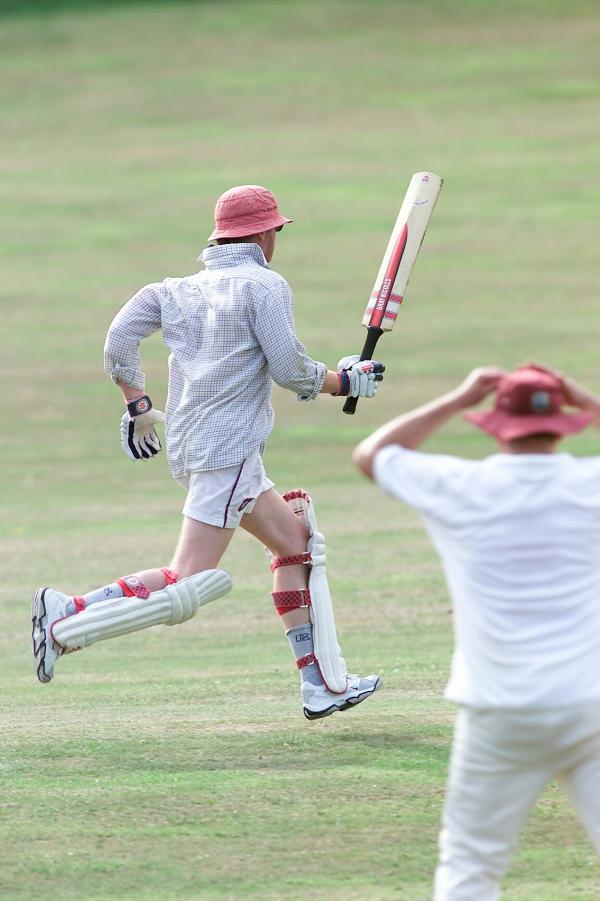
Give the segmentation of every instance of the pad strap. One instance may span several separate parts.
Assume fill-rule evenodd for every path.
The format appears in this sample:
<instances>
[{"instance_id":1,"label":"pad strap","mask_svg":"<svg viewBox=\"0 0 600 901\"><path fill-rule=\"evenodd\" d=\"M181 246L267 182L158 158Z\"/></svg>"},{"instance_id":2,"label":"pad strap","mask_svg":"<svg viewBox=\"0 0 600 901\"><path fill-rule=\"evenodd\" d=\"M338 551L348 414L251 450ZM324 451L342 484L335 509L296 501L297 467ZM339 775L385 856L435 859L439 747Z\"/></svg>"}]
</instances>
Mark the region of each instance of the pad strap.
<instances>
[{"instance_id":1,"label":"pad strap","mask_svg":"<svg viewBox=\"0 0 600 901\"><path fill-rule=\"evenodd\" d=\"M270 565L270 569L274 572L278 567L285 566L301 564L310 564L312 559L311 554L307 552L287 557L278 557L274 559Z\"/></svg>"},{"instance_id":2,"label":"pad strap","mask_svg":"<svg viewBox=\"0 0 600 901\"><path fill-rule=\"evenodd\" d=\"M296 590L289 590L273 592L272 596L276 610L279 615L283 615L291 610L309 607L311 603L310 593L308 589L300 589Z\"/></svg>"},{"instance_id":3,"label":"pad strap","mask_svg":"<svg viewBox=\"0 0 600 901\"><path fill-rule=\"evenodd\" d=\"M318 663L313 652L303 657L297 659L296 663L297 669L302 669L307 666L313 664Z\"/></svg>"},{"instance_id":4,"label":"pad strap","mask_svg":"<svg viewBox=\"0 0 600 901\"><path fill-rule=\"evenodd\" d=\"M143 599L147 599L151 593L149 589L136 577L129 577L117 580L117 584L121 587L124 597L135 597Z\"/></svg>"},{"instance_id":5,"label":"pad strap","mask_svg":"<svg viewBox=\"0 0 600 901\"><path fill-rule=\"evenodd\" d=\"M167 585L173 584L179 581L179 577L177 573L167 568L161 568L160 570L163 574L165 578Z\"/></svg>"}]
</instances>

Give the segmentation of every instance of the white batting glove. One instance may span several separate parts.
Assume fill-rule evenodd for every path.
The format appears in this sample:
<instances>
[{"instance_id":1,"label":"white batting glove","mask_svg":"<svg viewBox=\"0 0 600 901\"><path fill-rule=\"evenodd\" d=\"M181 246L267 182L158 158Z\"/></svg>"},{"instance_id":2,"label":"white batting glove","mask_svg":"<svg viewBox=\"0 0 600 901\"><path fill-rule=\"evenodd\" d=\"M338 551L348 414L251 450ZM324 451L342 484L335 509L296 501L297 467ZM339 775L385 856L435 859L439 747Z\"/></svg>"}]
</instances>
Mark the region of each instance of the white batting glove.
<instances>
[{"instance_id":1,"label":"white batting glove","mask_svg":"<svg viewBox=\"0 0 600 901\"><path fill-rule=\"evenodd\" d=\"M382 363L372 360L366 360L360 361L359 355L352 355L341 358L338 364L339 389L335 396L346 396L371 398L376 394L378 383L383 380L383 374L385 367Z\"/></svg>"},{"instance_id":2,"label":"white batting glove","mask_svg":"<svg viewBox=\"0 0 600 901\"><path fill-rule=\"evenodd\" d=\"M351 368L352 365L360 360L360 356L359 354L343 356L338 362L337 367L338 373Z\"/></svg>"},{"instance_id":3,"label":"white batting glove","mask_svg":"<svg viewBox=\"0 0 600 901\"><path fill-rule=\"evenodd\" d=\"M153 408L149 397L145 395L127 404L127 411L122 416L120 425L121 445L125 454L132 460L150 459L158 454L162 448L155 426L158 422L164 422L165 416L163 412Z\"/></svg>"}]
</instances>

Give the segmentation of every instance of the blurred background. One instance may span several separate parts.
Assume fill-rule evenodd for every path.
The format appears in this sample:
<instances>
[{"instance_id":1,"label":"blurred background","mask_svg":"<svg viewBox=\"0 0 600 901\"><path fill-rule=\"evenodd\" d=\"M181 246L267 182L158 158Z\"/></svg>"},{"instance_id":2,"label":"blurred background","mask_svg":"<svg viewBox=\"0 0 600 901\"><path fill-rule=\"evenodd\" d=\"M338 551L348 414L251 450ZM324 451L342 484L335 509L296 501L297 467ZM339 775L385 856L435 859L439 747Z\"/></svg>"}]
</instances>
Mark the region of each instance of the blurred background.
<instances>
[{"instance_id":1,"label":"blurred background","mask_svg":"<svg viewBox=\"0 0 600 901\"><path fill-rule=\"evenodd\" d=\"M289 743L315 795L341 805L342 822L379 837L376 849L365 838L355 865L344 866L343 837L331 822L309 832L303 897L426 899L433 863L452 712L440 701L452 640L444 583L417 519L366 485L349 461L353 445L383 420L451 386L476 365L546 361L597 388L600 90L600 25L597 0L214 0L114 2L0 0L0 188L0 296L3 343L4 427L0 436L0 530L2 561L0 660L10 796L5 809L10 852L0 864L0 888L13 897L35 897L38 877L54 879L62 897L102 894L91 874L100 873L106 896L142 897L140 857L156 882L147 897L275 897L300 895L291 858L274 869L271 858L287 818L248 821L252 862L239 863L239 812L213 800L224 834L218 842L207 825L210 882L195 882L184 839L171 824L173 793L155 772L153 809L165 804L164 843L154 846L139 823L130 823L125 836L144 835L128 854L109 815L82 809L105 741L107 774L147 741L172 764L198 737L198 677L222 681L202 711L215 760L240 753L238 729L260 730L269 719L267 759ZM350 663L386 672L387 694L360 721L362 740L343 722L305 744L288 652L272 615L265 559L247 536L237 536L225 562L237 585L231 600L177 634L123 640L61 662L61 682L44 689L33 682L27 651L30 590L45 583L80 593L155 559L167 564L179 527L182 496L161 459L136 468L119 451L120 394L102 372L102 345L113 314L142 284L193 272L211 230L215 198L233 184L264 183L294 221L279 237L273 265L294 288L297 329L311 356L334 366L339 356L362 349L360 320L410 176L420 170L434 170L446 180L395 329L378 344L388 371L379 395L350 418L328 396L306 405L276 387L276 429L264 459L279 489L309 488L330 543L330 572ZM545 883L528 857L520 858L509 898L569 898L575 871L581 897L597 897L588 848L564 803L550 794L528 837L546 865ZM352 785L366 777L352 762L374 753L377 773L366 812L338 800L340 749ZM490 451L486 437L457 420L429 446L476 457ZM143 347L148 391L159 408L166 399L166 353L157 335ZM83 783L67 791L47 754L50 741L59 761L79 759ZM96 787L98 811L123 809L133 785ZM573 841L558 855L540 825L549 810ZM39 871L22 851L25 834L50 843ZM576 453L597 453L597 435L585 433L569 443ZM121 868L117 874L97 851L101 835ZM46 837L57 828L82 865L75 871L62 842ZM331 754L331 773L312 771L316 753ZM272 788L275 806L293 790L286 781ZM327 837L337 862L318 854ZM15 810L26 811L22 832L15 827ZM260 770L255 744L242 747ZM183 794L201 803L192 781Z\"/></svg>"}]
</instances>

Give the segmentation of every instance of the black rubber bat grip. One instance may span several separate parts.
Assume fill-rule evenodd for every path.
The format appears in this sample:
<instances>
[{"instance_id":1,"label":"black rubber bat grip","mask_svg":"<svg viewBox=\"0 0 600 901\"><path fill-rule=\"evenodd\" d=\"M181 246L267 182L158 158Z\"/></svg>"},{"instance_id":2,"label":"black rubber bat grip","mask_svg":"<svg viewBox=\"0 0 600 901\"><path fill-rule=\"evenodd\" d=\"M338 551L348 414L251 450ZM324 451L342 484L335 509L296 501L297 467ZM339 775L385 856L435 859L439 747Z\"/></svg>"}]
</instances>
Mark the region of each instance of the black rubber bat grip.
<instances>
[{"instance_id":1,"label":"black rubber bat grip","mask_svg":"<svg viewBox=\"0 0 600 901\"><path fill-rule=\"evenodd\" d=\"M376 345L383 332L381 328L370 326L367 330L367 337L360 357L360 361L365 360L372 359ZM343 407L343 412L352 416L355 412L358 401L358 397L348 397Z\"/></svg>"}]
</instances>

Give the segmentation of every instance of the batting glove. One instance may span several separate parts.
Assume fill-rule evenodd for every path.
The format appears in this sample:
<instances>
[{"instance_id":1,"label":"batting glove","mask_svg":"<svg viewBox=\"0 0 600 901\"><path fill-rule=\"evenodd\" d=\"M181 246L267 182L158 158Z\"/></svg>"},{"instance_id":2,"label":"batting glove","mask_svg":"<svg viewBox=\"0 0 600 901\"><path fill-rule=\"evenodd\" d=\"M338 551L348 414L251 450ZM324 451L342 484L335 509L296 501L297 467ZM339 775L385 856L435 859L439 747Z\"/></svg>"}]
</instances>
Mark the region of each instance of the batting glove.
<instances>
[{"instance_id":1,"label":"batting glove","mask_svg":"<svg viewBox=\"0 0 600 901\"><path fill-rule=\"evenodd\" d=\"M376 394L378 383L383 380L383 374L385 367L382 363L371 360L365 360L361 361L359 355L352 355L341 358L337 365L339 384L339 388L336 396L346 396L371 398Z\"/></svg>"},{"instance_id":2,"label":"batting glove","mask_svg":"<svg viewBox=\"0 0 600 901\"><path fill-rule=\"evenodd\" d=\"M156 423L164 421L165 417L163 412L152 407L152 403L148 395L144 396L128 403L126 412L122 416L120 425L121 445L124 452L131 460L149 459L158 454L162 447L155 428Z\"/></svg>"}]
</instances>

